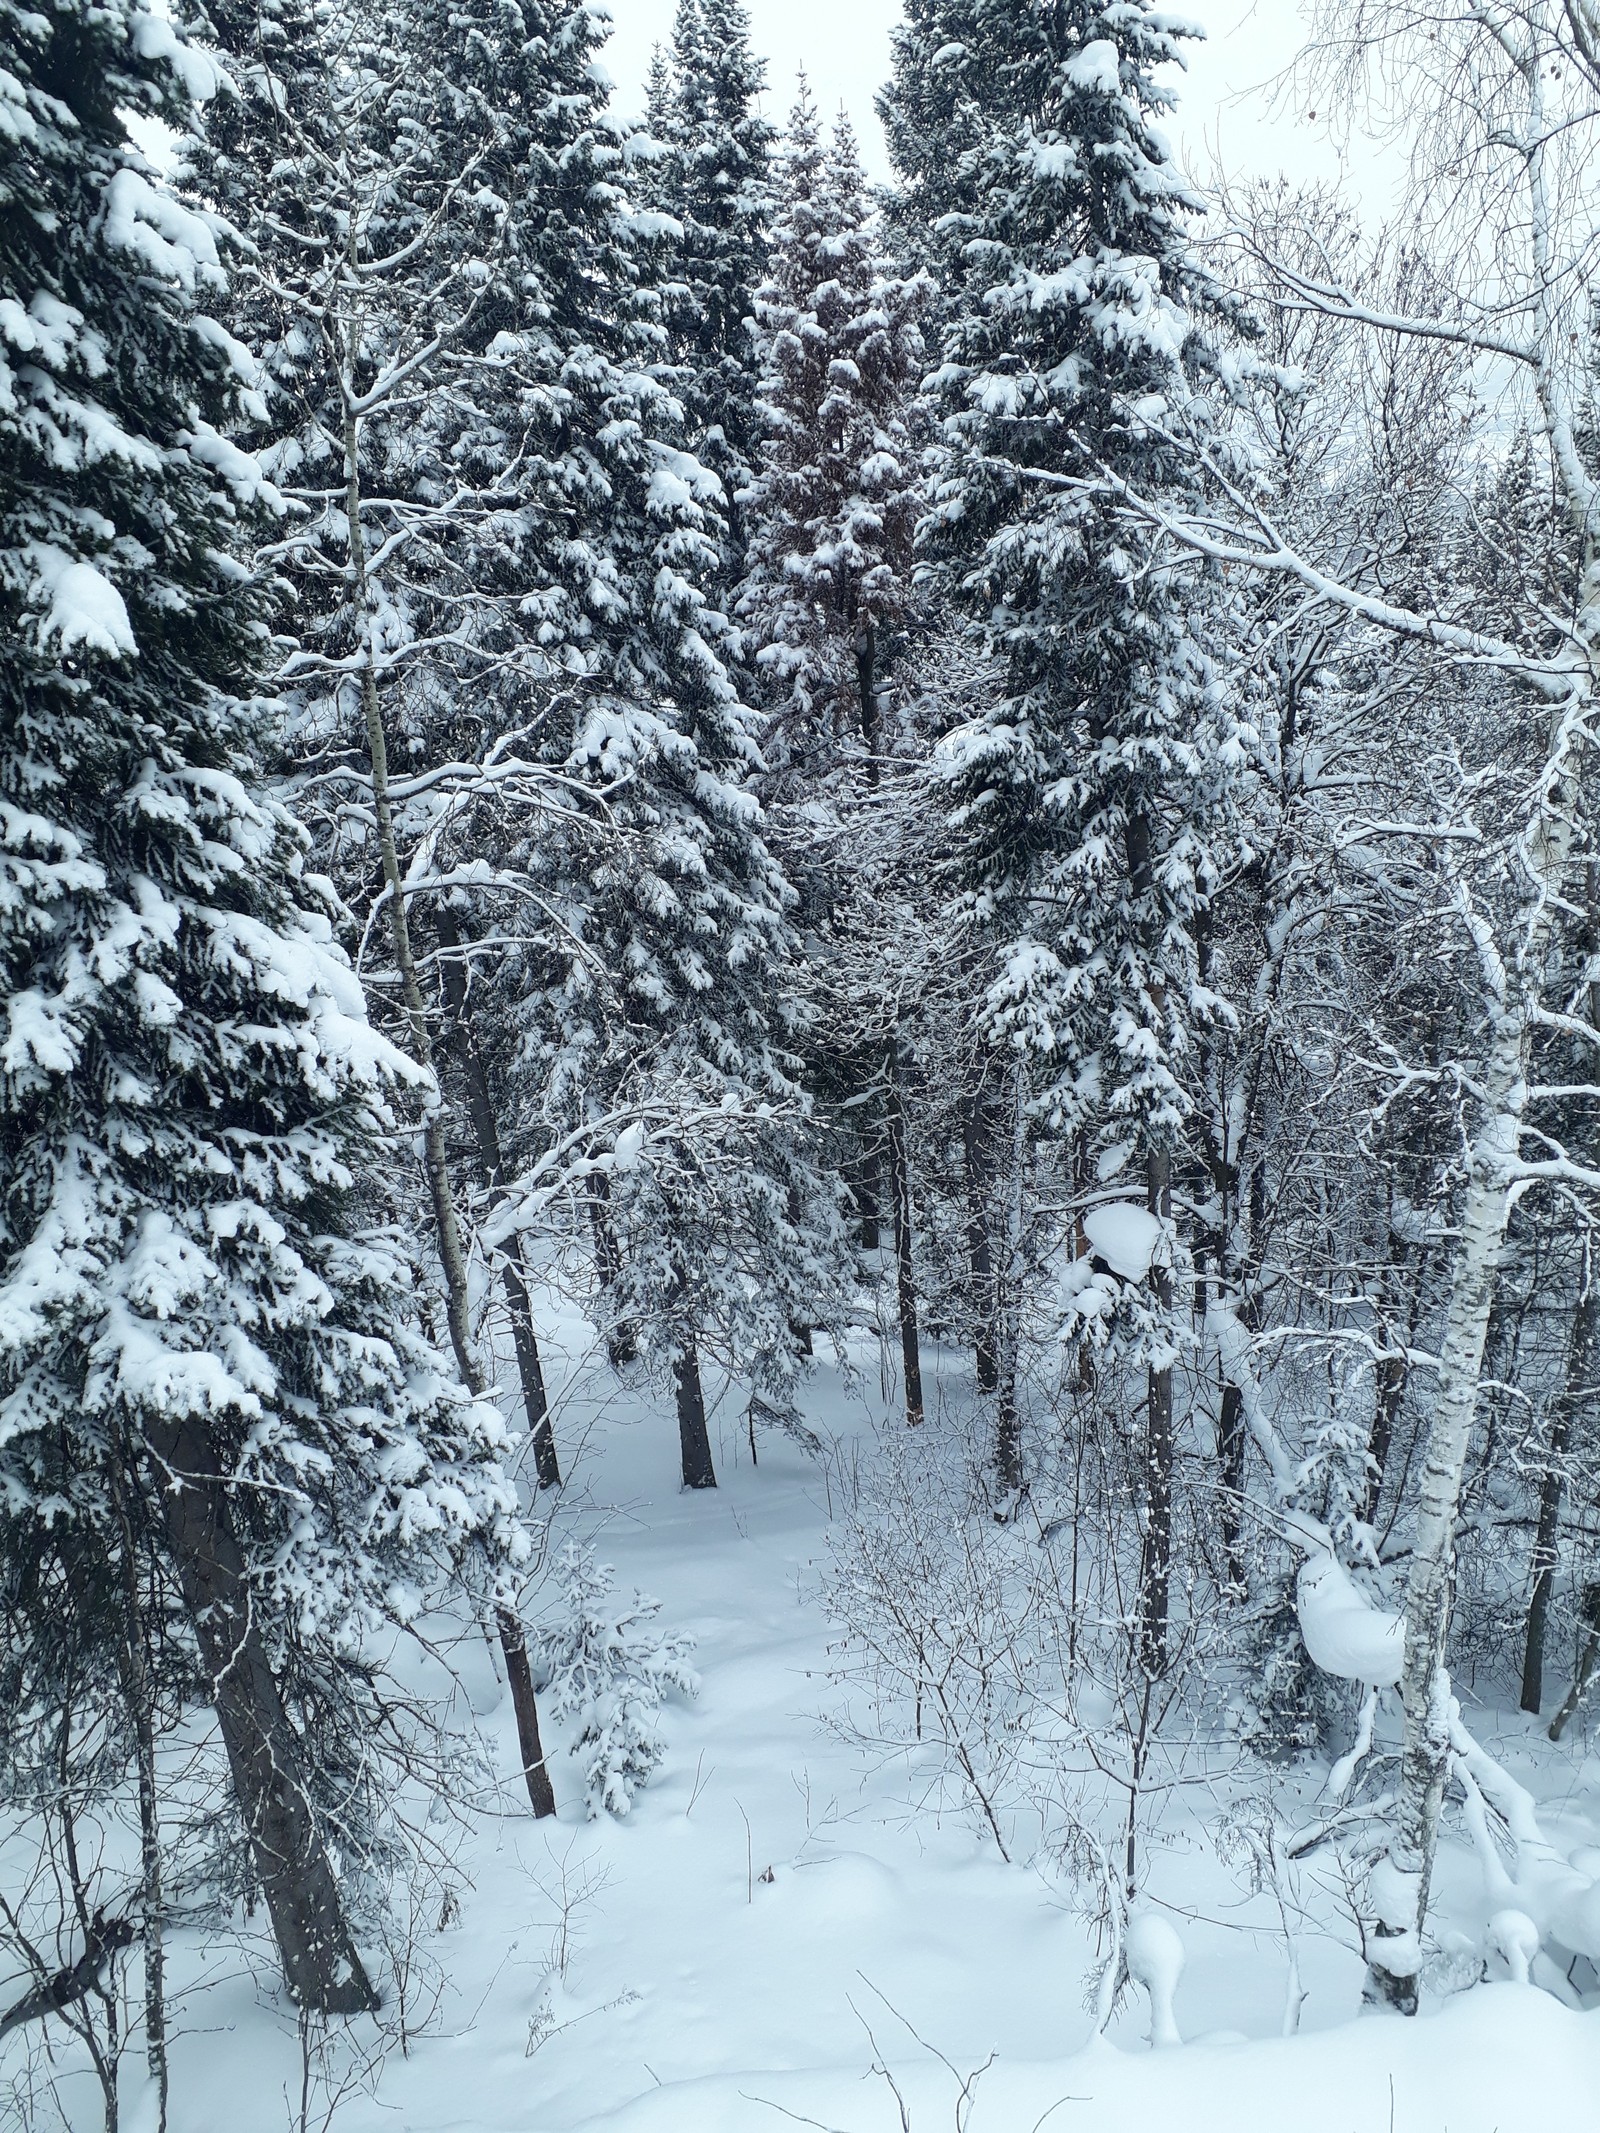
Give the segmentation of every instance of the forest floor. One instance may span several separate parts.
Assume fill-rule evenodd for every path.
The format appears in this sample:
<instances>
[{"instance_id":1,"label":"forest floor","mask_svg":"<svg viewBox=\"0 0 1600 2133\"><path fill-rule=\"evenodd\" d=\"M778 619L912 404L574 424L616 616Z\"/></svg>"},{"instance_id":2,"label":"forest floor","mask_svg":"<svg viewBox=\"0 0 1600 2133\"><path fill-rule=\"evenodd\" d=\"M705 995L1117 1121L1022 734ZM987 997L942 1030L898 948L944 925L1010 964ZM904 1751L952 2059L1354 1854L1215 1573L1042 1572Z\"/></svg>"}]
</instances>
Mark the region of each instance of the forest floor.
<instances>
[{"instance_id":1,"label":"forest floor","mask_svg":"<svg viewBox=\"0 0 1600 2133\"><path fill-rule=\"evenodd\" d=\"M263 1949L253 1975L199 1939L174 1945L173 2133L757 2133L802 2122L842 2133L1266 2133L1517 2133L1600 2124L1600 2016L1506 1981L1458 1993L1416 2021L1358 2016L1361 1970L1354 1927L1333 1890L1315 1886L1293 1925L1304 2002L1298 2036L1282 2037L1289 1945L1275 1900L1246 1890L1213 1841L1219 1794L1201 1783L1168 1794L1150 1843L1148 1890L1182 1935L1188 1963L1174 2003L1182 2046L1151 2050L1148 2003L1131 1993L1102 2040L1088 2010L1098 1951L1081 1897L1062 1875L1002 1860L961 1813L930 1811L927 1773L865 1753L827 1722L839 1707L829 1624L817 1600L830 1514L828 1472L787 1439L764 1436L753 1468L740 1404L718 1406L719 1490L681 1493L671 1415L571 1359L558 1419L573 1478L564 1520L597 1538L601 1559L663 1603L662 1625L694 1635L699 1698L668 1709L666 1762L625 1821L585 1821L578 1770L551 1731L559 1820L536 1824L512 1801L440 1834L461 1885L460 1912L440 1931L433 1894L419 1920L403 2050L392 1995L383 2028L359 2022L306 2056ZM1540 1789L1570 1842L1600 1837L1600 1757L1576 1740L1539 1764ZM810 1417L836 1435L867 1430L882 1413L876 1356L863 1353L865 1387L821 1364L806 1400ZM514 1766L514 1734L488 1649L469 1640L455 1653L459 1678L505 1769ZM1474 1871L1463 1846L1446 1854L1441 1902L1471 1932ZM152 2106L135 2049L125 2064L123 2133L148 2133ZM97 2124L88 2083L58 2086L74 2130ZM1510 1755L1531 1729L1510 1716L1492 1743ZM964 2110L962 2082L986 2065Z\"/></svg>"}]
</instances>

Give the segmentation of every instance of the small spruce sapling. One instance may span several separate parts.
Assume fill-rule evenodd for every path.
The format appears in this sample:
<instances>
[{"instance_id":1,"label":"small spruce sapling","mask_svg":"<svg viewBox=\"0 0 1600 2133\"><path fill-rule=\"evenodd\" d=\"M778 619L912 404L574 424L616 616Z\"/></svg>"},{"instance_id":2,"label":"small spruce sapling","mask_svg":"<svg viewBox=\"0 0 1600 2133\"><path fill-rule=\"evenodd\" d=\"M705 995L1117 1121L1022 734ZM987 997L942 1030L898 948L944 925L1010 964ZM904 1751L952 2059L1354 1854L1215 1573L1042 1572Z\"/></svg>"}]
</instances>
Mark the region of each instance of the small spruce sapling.
<instances>
[{"instance_id":1,"label":"small spruce sapling","mask_svg":"<svg viewBox=\"0 0 1600 2133\"><path fill-rule=\"evenodd\" d=\"M537 1639L536 1652L552 1712L560 1719L577 1719L579 1728L570 1752L585 1759L585 1807L590 1820L605 1812L621 1817L629 1813L635 1793L647 1784L665 1755L665 1745L657 1719L668 1692L692 1699L700 1684L688 1659L694 1640L681 1632L664 1635L652 1625L661 1605L638 1590L624 1603L613 1593L614 1569L597 1561L592 1545L568 1542L557 1559L564 1587L562 1616Z\"/></svg>"}]
</instances>

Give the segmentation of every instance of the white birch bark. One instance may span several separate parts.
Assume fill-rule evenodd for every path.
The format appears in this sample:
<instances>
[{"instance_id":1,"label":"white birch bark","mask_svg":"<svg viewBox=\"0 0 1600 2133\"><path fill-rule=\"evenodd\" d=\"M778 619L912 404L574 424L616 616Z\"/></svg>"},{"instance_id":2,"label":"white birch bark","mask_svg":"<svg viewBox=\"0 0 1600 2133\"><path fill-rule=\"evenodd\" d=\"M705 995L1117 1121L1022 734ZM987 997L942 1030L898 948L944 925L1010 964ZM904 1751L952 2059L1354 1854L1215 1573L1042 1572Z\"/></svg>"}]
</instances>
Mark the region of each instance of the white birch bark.
<instances>
[{"instance_id":1,"label":"white birch bark","mask_svg":"<svg viewBox=\"0 0 1600 2133\"><path fill-rule=\"evenodd\" d=\"M1589 0L1529 0L1512 12L1489 0L1450 0L1423 8L1381 0L1327 0L1325 70L1337 84L1375 94L1364 62L1398 99L1420 145L1416 173L1421 208L1440 173L1479 169L1483 182L1459 239L1488 273L1476 249L1489 232L1496 300L1470 287L1456 317L1383 313L1348 290L1272 260L1284 303L1385 333L1448 341L1519 367L1530 394L1579 566L1572 610L1565 618L1530 600L1525 626L1497 638L1445 613L1400 608L1315 566L1200 442L1194 447L1236 515L1222 534L1216 520L1188 522L1105 475L1133 515L1215 560L1292 579L1319 601L1536 692L1550 705L1547 749L1531 780L1514 860L1515 915L1498 934L1462 888L1457 907L1476 947L1488 1013L1487 1039L1470 1084L1478 1109L1453 1257L1436 1395L1423 1462L1404 1618L1404 1739L1399 1813L1389 1855L1373 1878L1368 1996L1414 2011L1424 1922L1445 1781L1460 1744L1446 1666L1455 1534L1500 1253L1518 1191L1539 1175L1599 1186L1600 1178L1542 1136L1538 1160L1524 1159L1532 1040L1542 1024L1595 1046L1596 1032L1544 995L1554 937L1580 851L1581 784L1590 765L1590 716L1600 675L1600 497L1584 461L1575 414L1592 281L1584 192L1569 181L1600 127L1600 45ZM1439 196L1465 198L1452 182Z\"/></svg>"},{"instance_id":2,"label":"white birch bark","mask_svg":"<svg viewBox=\"0 0 1600 2133\"><path fill-rule=\"evenodd\" d=\"M1468 1187L1456 1245L1436 1396L1418 1492L1415 1541L1404 1611L1405 1635L1402 1683L1405 1729L1398 1825L1390 1853L1391 1872L1379 1882L1368 1995L1414 2012L1420 1941L1450 1752L1445 1648L1449 1622L1456 1519L1477 1406L1478 1384L1501 1250L1509 1217L1525 1098L1526 1019L1509 1006L1497 1017L1484 1083L1485 1115L1471 1152Z\"/></svg>"}]
</instances>

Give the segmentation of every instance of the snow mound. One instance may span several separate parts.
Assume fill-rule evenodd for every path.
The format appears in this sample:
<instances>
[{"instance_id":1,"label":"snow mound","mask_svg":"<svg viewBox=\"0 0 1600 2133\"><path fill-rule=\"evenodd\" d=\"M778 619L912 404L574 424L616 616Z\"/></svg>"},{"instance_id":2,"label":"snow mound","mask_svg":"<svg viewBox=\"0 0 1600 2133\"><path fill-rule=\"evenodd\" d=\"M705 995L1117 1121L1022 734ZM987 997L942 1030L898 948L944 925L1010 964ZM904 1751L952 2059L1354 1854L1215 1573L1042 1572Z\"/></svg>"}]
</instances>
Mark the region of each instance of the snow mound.
<instances>
[{"instance_id":1,"label":"snow mound","mask_svg":"<svg viewBox=\"0 0 1600 2133\"><path fill-rule=\"evenodd\" d=\"M80 647L115 657L137 654L137 647L126 605L119 590L91 564L71 560L63 551L43 543L33 545L30 557L39 581L50 597L50 606L40 631L42 643L57 638L64 653Z\"/></svg>"},{"instance_id":2,"label":"snow mound","mask_svg":"<svg viewBox=\"0 0 1600 2133\"><path fill-rule=\"evenodd\" d=\"M1297 1582L1297 1610L1305 1646L1314 1662L1325 1672L1378 1688L1397 1685L1402 1671L1404 1638L1402 1617L1373 1607L1334 1557L1325 1555L1310 1558L1302 1567Z\"/></svg>"},{"instance_id":3,"label":"snow mound","mask_svg":"<svg viewBox=\"0 0 1600 2133\"><path fill-rule=\"evenodd\" d=\"M1540 1948L1539 1929L1524 1911L1508 1908L1496 1912L1489 1921L1489 1934L1491 1942L1506 1963L1514 1983L1528 1985L1531 1965Z\"/></svg>"},{"instance_id":4,"label":"snow mound","mask_svg":"<svg viewBox=\"0 0 1600 2133\"><path fill-rule=\"evenodd\" d=\"M1116 45L1111 39L1097 39L1087 44L1066 64L1065 75L1070 86L1082 93L1114 96L1120 92L1120 56Z\"/></svg>"},{"instance_id":5,"label":"snow mound","mask_svg":"<svg viewBox=\"0 0 1600 2133\"><path fill-rule=\"evenodd\" d=\"M1126 1280L1135 1281L1145 1279L1161 1241L1163 1227L1159 1218L1137 1203L1109 1202L1090 1209L1083 1217L1083 1228L1092 1252L1104 1261L1111 1271Z\"/></svg>"},{"instance_id":6,"label":"snow mound","mask_svg":"<svg viewBox=\"0 0 1600 2133\"><path fill-rule=\"evenodd\" d=\"M1173 2015L1173 1999L1185 1965L1185 1951L1181 1938L1167 1919L1153 1912L1138 1912L1128 1921L1124 1954L1129 1973L1146 1992L1151 2005L1151 2044L1157 2049L1182 2043Z\"/></svg>"}]
</instances>

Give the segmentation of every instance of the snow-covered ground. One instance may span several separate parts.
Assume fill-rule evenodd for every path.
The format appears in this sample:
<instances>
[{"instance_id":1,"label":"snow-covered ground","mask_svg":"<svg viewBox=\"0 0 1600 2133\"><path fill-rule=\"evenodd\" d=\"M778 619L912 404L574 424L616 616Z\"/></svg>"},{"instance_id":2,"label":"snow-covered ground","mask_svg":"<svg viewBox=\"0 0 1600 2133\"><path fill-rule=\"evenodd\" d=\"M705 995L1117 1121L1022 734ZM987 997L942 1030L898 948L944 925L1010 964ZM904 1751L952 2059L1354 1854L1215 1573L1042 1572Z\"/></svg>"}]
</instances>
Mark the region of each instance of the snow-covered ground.
<instances>
[{"instance_id":1,"label":"snow-covered ground","mask_svg":"<svg viewBox=\"0 0 1600 2133\"><path fill-rule=\"evenodd\" d=\"M277 1997L266 1947L254 1978L217 1950L178 1945L172 2133L260 2133L303 2124L324 2133L738 2133L802 2122L853 2133L900 2128L900 2092L915 2133L966 2126L973 2133L1206 2133L1280 2127L1314 2133L1503 2133L1594 2124L1600 2116L1600 2018L1533 1987L1498 1981L1462 1993L1419 2021L1357 2017L1361 1971L1353 1928L1330 1898L1295 1930L1304 2005L1299 2036L1280 2037L1289 1952L1275 1902L1246 1892L1209 1839L1207 1792L1180 1793L1155 1836L1148 1871L1151 1900L1179 1932L1188 1959L1172 2005L1181 2045L1152 2050L1149 2000L1130 1996L1105 2040L1095 2040L1089 1999L1097 1948L1068 1882L1000 1859L960 1814L912 1813L917 1773L866 1759L825 1724L837 1693L817 1587L829 1513L827 1474L791 1442L764 1436L754 1470L738 1403L722 1403L718 1492L681 1494L671 1413L591 1368L571 1368L558 1419L567 1450L581 1442L566 1518L598 1536L621 1581L660 1596L665 1624L695 1636L700 1697L668 1711L669 1759L625 1821L585 1821L575 1766L555 1752L559 1823L534 1824L513 1799L457 1836L461 1913L441 1930L431 1908L420 1924L410 2038L357 2022L305 2071L292 2011ZM1561 1788L1565 1833L1600 1827L1600 1761L1570 1743L1544 1777ZM458 1651L465 1694L492 1732L502 1771L514 1767L514 1732L486 1646ZM836 1432L871 1427L877 1359L863 1357L870 1401L822 1363L807 1402L818 1424ZM1476 1882L1465 1850L1446 1852L1444 1902L1470 1914ZM124 2070L124 2126L142 2133L152 2120L136 2050ZM90 2087L75 2085L74 2125L95 2124ZM959 2117L962 2080L992 2059Z\"/></svg>"}]
</instances>

